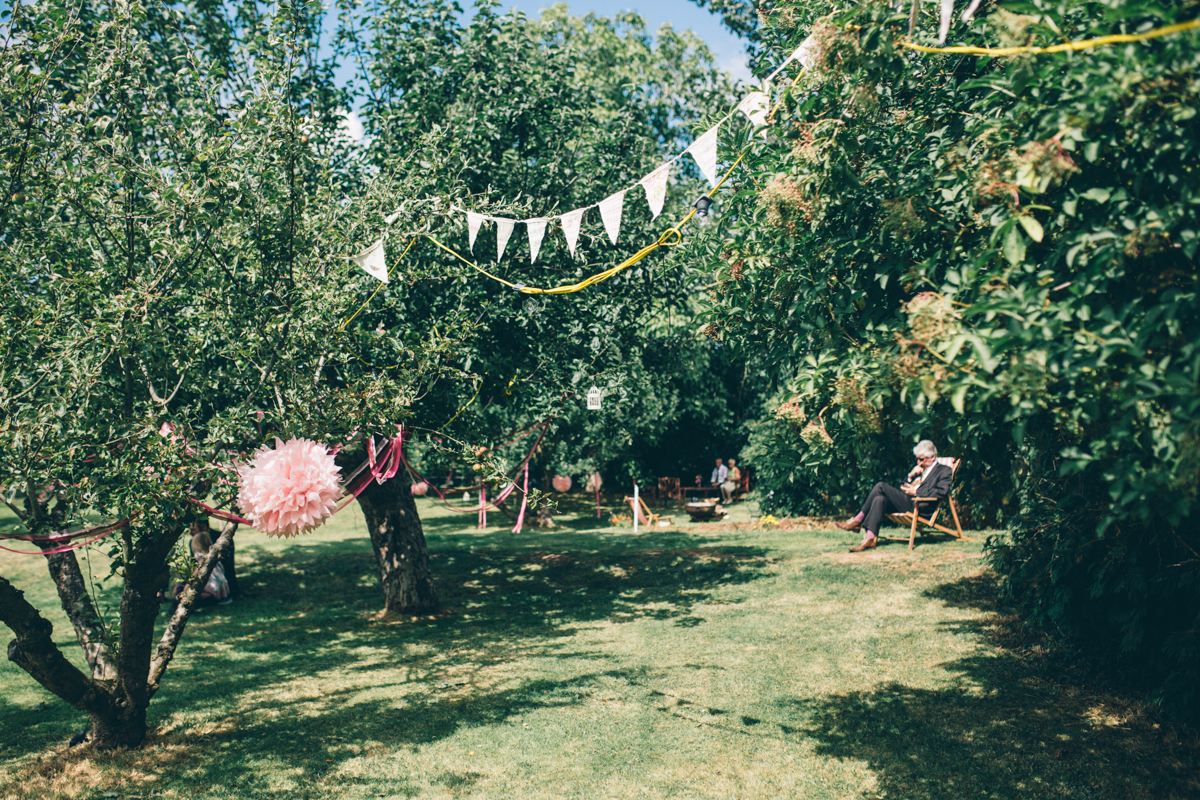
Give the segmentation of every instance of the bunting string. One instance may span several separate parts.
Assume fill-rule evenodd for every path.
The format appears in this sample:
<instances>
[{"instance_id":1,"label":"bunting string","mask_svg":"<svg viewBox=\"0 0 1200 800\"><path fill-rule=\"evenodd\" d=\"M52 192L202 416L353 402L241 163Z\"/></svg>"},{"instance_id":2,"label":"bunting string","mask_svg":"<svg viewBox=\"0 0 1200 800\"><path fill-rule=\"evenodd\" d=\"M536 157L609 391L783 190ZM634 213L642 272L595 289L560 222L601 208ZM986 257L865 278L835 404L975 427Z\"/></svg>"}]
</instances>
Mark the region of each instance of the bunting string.
<instances>
[{"instance_id":1,"label":"bunting string","mask_svg":"<svg viewBox=\"0 0 1200 800\"><path fill-rule=\"evenodd\" d=\"M1200 28L1200 18L1136 34L1115 34L1043 47L1025 46L1002 48L993 48L966 46L936 47L923 46L910 42L898 42L901 47L926 53L937 53L988 56L994 57L1024 54L1048 54L1084 50L1104 46L1145 41Z\"/></svg>"},{"instance_id":2,"label":"bunting string","mask_svg":"<svg viewBox=\"0 0 1200 800\"><path fill-rule=\"evenodd\" d=\"M715 183L718 139L721 127L740 112L765 136L765 128L771 117L769 96L770 84L791 62L798 62L803 69L810 69L821 48L815 37L811 34L764 80L763 91L751 91L728 113L697 138L683 151L638 180L634 185L642 187L653 218L657 218L663 207L673 165L688 154L711 185ZM495 223L497 236L497 264L502 260L517 222L525 224L530 248L530 263L536 263L548 225L557 220L562 228L571 256L575 256L581 224L588 211L598 207L607 236L614 246L618 241L626 196L630 186L593 204L555 215L522 220L492 216L451 205L451 211L465 215L467 223L468 249L471 254L484 224ZM1200 28L1200 18L1135 34L1117 34L1043 47L1030 46L995 48L962 46L932 47L905 41L898 42L899 46L921 52L997 57L1024 54L1047 54L1084 50L1102 46L1145 41ZM501 279L468 260L427 234L426 238L483 274L521 292L529 294L562 294L577 291L604 280L636 263L658 247L678 243L678 228L671 228L656 242L615 267L576 284L545 289L534 288ZM365 271L386 283L389 272L384 263L383 238L352 259ZM940 0L937 41L942 45L950 32L955 4L954 0ZM971 0L960 16L963 23L969 22L980 7L982 0ZM911 28L915 28L919 0L911 0L914 14ZM393 213L385 219L390 224L399 216ZM894 0L898 8L905 0Z\"/></svg>"},{"instance_id":3,"label":"bunting string","mask_svg":"<svg viewBox=\"0 0 1200 800\"><path fill-rule=\"evenodd\" d=\"M524 294L562 295L577 292L608 279L622 271L638 263L660 247L668 247L680 244L682 240L680 229L695 215L696 209L692 208L686 216L674 227L666 229L655 242L643 248L629 258L613 267L584 279L578 283L549 288L542 288L527 286L522 283L514 283L491 273L447 246L429 234L422 235L436 246L487 277ZM750 150L745 150L737 159L721 179L706 195L711 198L728 179Z\"/></svg>"}]
</instances>

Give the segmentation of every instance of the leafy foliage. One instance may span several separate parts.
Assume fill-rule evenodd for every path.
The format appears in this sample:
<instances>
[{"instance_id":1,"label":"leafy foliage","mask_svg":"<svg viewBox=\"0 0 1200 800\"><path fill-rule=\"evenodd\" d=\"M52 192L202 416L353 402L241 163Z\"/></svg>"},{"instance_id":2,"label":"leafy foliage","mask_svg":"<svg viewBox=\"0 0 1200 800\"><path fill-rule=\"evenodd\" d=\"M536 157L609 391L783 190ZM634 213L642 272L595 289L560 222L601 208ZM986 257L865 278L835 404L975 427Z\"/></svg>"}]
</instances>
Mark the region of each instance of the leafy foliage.
<instances>
[{"instance_id":1,"label":"leafy foliage","mask_svg":"<svg viewBox=\"0 0 1200 800\"><path fill-rule=\"evenodd\" d=\"M0 262L5 324L0 332L0 482L26 533L45 535L91 518L128 519L111 550L125 591L119 617L106 624L118 680L70 693L48 683L74 669L48 661L58 648L32 633L44 630L34 608L4 608L23 649L37 678L99 720L107 743L138 744L153 683L146 685L158 591L166 583L166 560L194 512L193 498L229 499L229 463L278 435L340 441L354 432L390 432L455 341L443 335L415 345L370 331L340 329L355 300L343 291L363 229L393 197L348 201L313 147L316 121L338 106L339 94L304 59L316 49L313 20L307 8L285 6L266 16L249 6L240 16L196 27L184 9L157 4L64 5L52 0L9 8L11 41L0 53L0 140L9 185L0 203ZM59 583L64 606L91 604ZM373 367L381 359L394 366L386 373Z\"/></svg>"},{"instance_id":2,"label":"leafy foliage","mask_svg":"<svg viewBox=\"0 0 1200 800\"><path fill-rule=\"evenodd\" d=\"M1200 482L1197 284L1197 50L1195 33L1068 54L990 58L914 53L896 45L909 20L882 2L859 2L839 10L821 2L793 2L788 16L817 43L815 64L785 89L769 140L748 159L754 179L743 186L724 239L708 242L709 261L725 280L709 312L729 336L785 365L799 412L822 421L832 441L794 435L784 420L757 440L760 447L796 446L796 483L842 505L846 487L896 458L918 437L939 440L944 452L967 458L962 497L970 499L973 523L1001 518L1013 535L993 542L993 557L1033 620L1079 637L1141 671L1182 714L1200 714L1196 667L1200 597L1195 510ZM1053 43L1119 32L1138 32L1198 16L1198 4L1116 1L1074 3L1039 1L989 6L969 24L954 23L949 43L988 46ZM936 8L917 4L919 42L934 43Z\"/></svg>"},{"instance_id":3,"label":"leafy foliage","mask_svg":"<svg viewBox=\"0 0 1200 800\"><path fill-rule=\"evenodd\" d=\"M631 184L688 145L713 111L731 108L737 94L700 39L664 26L652 41L637 15L572 17L562 5L547 10L540 19L498 14L495 4L482 3L466 25L450 7L418 0L392 0L366 20L343 13L338 44L345 56L367 54L355 85L361 87L361 114L369 139L362 157L382 174L411 183L433 179L425 194L403 203L388 246L398 255L416 232L428 232L481 265L496 262L496 227L485 225L469 254L463 215L448 208L453 201L479 212L521 219L586 207ZM555 420L538 458L545 478L556 472L579 475L602 469L622 482L703 467L714 455L684 465L668 456L693 425L716 433L709 447L736 447L736 413L725 404L727 382L736 386L743 370L693 326L695 278L669 247L602 284L573 295L524 296L475 273L426 241L420 239L396 267L398 277L353 324L365 331L379 325L419 340L442 328L448 314L470 316L470 347L457 364L468 381L440 384L414 407L417 425L474 442L494 442L541 419ZM702 185L693 163L684 158L661 217L652 220L639 187L628 192L619 244L611 245L594 208L587 216L573 257L558 226L550 225L537 262L531 264L522 226L518 226L501 263L486 268L511 281L541 287L572 283L624 259L684 216ZM430 448L422 455L430 470L470 471L474 448ZM601 412L586 411L583 397L593 384L607 391ZM505 449L509 463L489 462L497 470L524 456L529 441ZM720 389L709 388L703 401L692 390L712 380L713 371L720 373ZM416 143L408 133L423 125L434 132Z\"/></svg>"}]
</instances>

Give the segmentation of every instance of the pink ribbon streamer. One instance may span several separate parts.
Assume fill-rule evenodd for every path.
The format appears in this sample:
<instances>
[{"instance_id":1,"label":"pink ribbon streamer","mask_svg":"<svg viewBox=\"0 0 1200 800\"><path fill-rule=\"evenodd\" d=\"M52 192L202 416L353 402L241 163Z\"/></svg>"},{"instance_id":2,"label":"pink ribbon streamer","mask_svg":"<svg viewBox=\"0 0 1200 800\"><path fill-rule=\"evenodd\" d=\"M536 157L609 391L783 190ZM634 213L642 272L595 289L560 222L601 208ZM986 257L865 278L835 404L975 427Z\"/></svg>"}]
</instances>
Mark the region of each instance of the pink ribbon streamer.
<instances>
[{"instance_id":1,"label":"pink ribbon streamer","mask_svg":"<svg viewBox=\"0 0 1200 800\"><path fill-rule=\"evenodd\" d=\"M27 541L32 543L43 542L70 542L55 548L49 549L41 549L36 552L23 551L1 546L0 549L10 552L23 555L50 555L80 549L107 536L132 520L132 515L116 522L71 533L45 536L23 535L0 535L0 540L12 540ZM83 542L74 541L89 536L93 537Z\"/></svg>"},{"instance_id":2,"label":"pink ribbon streamer","mask_svg":"<svg viewBox=\"0 0 1200 800\"><path fill-rule=\"evenodd\" d=\"M529 479L529 463L527 459L524 465L524 478L523 495L521 505L515 525L512 531L515 534L521 532L523 525L525 512L527 507Z\"/></svg>"},{"instance_id":3,"label":"pink ribbon streamer","mask_svg":"<svg viewBox=\"0 0 1200 800\"><path fill-rule=\"evenodd\" d=\"M425 479L409 462L401 449L399 455L410 475L417 481L423 481L433 489L446 508L457 513L478 513L478 509L468 509L456 508L447 502L444 494L431 482ZM530 459L548 430L550 420L549 419L530 427L530 431L535 430L537 425L542 425L542 430L534 444L517 470L527 466ZM516 481L511 481L505 489L489 506L498 510L496 504L501 503L516 489Z\"/></svg>"},{"instance_id":4,"label":"pink ribbon streamer","mask_svg":"<svg viewBox=\"0 0 1200 800\"><path fill-rule=\"evenodd\" d=\"M40 555L48 555L60 553L83 548L88 545L108 536L116 528L113 528L83 542L75 542L55 548L33 552L17 550L0 545L0 550L4 550L15 554L35 556Z\"/></svg>"}]
</instances>

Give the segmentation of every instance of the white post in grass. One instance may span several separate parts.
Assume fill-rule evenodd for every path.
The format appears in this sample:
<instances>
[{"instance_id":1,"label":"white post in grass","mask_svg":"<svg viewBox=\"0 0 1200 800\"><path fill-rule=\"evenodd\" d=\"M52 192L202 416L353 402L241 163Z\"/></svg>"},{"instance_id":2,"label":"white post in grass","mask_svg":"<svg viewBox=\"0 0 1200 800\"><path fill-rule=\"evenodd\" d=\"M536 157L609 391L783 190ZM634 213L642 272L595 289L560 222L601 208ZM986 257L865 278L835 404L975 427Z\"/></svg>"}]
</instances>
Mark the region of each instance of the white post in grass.
<instances>
[{"instance_id":1,"label":"white post in grass","mask_svg":"<svg viewBox=\"0 0 1200 800\"><path fill-rule=\"evenodd\" d=\"M634 534L638 534L639 502L639 488L635 481L633 489L633 530Z\"/></svg>"}]
</instances>

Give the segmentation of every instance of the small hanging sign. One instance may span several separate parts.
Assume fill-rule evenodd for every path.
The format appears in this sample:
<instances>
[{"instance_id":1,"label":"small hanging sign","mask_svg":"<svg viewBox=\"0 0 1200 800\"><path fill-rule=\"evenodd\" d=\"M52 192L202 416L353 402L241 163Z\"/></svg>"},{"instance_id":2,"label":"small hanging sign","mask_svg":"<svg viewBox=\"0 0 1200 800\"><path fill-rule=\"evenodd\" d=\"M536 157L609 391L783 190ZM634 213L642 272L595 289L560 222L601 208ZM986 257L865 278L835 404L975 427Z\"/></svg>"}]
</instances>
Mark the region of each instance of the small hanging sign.
<instances>
[{"instance_id":1,"label":"small hanging sign","mask_svg":"<svg viewBox=\"0 0 1200 800\"><path fill-rule=\"evenodd\" d=\"M599 388L592 386L587 393L587 408L590 410L600 409L604 392Z\"/></svg>"}]
</instances>

